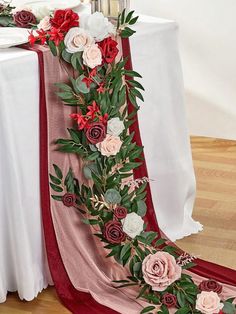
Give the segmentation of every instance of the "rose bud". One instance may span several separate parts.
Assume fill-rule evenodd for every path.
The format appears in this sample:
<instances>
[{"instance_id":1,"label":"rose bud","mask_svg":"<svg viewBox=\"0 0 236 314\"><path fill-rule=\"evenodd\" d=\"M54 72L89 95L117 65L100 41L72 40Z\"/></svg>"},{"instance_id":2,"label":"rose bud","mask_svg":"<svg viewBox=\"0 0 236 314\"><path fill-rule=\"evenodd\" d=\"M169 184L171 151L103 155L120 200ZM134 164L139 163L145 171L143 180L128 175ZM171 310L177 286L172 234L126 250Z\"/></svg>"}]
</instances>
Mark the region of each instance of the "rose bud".
<instances>
[{"instance_id":1,"label":"rose bud","mask_svg":"<svg viewBox=\"0 0 236 314\"><path fill-rule=\"evenodd\" d=\"M122 219L126 218L128 211L125 207L119 206L115 208L114 211L114 215L115 215L117 219Z\"/></svg>"},{"instance_id":2,"label":"rose bud","mask_svg":"<svg viewBox=\"0 0 236 314\"><path fill-rule=\"evenodd\" d=\"M76 199L76 195L71 193L67 193L62 197L62 201L63 203L66 207L70 207L75 206Z\"/></svg>"},{"instance_id":3,"label":"rose bud","mask_svg":"<svg viewBox=\"0 0 236 314\"><path fill-rule=\"evenodd\" d=\"M170 293L165 293L162 298L162 304L166 305L168 308L175 307L177 304L177 300L176 296Z\"/></svg>"}]
</instances>

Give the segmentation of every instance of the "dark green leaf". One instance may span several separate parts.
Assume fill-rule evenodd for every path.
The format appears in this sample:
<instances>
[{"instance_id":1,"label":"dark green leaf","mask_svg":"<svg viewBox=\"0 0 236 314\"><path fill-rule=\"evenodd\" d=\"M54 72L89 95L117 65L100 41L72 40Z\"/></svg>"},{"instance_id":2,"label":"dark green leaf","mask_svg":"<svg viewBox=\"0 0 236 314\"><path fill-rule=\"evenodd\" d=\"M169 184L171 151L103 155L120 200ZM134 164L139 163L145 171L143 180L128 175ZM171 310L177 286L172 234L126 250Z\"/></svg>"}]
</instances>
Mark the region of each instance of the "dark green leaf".
<instances>
[{"instance_id":1,"label":"dark green leaf","mask_svg":"<svg viewBox=\"0 0 236 314\"><path fill-rule=\"evenodd\" d=\"M61 180L54 176L50 174L50 178L52 182L53 183L57 185L60 185L61 184Z\"/></svg>"},{"instance_id":2,"label":"dark green leaf","mask_svg":"<svg viewBox=\"0 0 236 314\"><path fill-rule=\"evenodd\" d=\"M60 169L56 164L53 164L54 169L56 174L59 179L62 179L63 177L62 171Z\"/></svg>"},{"instance_id":3,"label":"dark green leaf","mask_svg":"<svg viewBox=\"0 0 236 314\"><path fill-rule=\"evenodd\" d=\"M178 304L179 304L181 308L185 306L185 296L183 292L181 291L177 291L177 296Z\"/></svg>"},{"instance_id":4,"label":"dark green leaf","mask_svg":"<svg viewBox=\"0 0 236 314\"><path fill-rule=\"evenodd\" d=\"M61 187L56 185L52 183L50 183L51 188L56 192L63 192L63 188L61 188Z\"/></svg>"},{"instance_id":5,"label":"dark green leaf","mask_svg":"<svg viewBox=\"0 0 236 314\"><path fill-rule=\"evenodd\" d=\"M52 198L57 201L62 201L62 196L56 195L51 195Z\"/></svg>"},{"instance_id":6,"label":"dark green leaf","mask_svg":"<svg viewBox=\"0 0 236 314\"><path fill-rule=\"evenodd\" d=\"M131 250L131 245L132 244L128 243L124 245L121 251L120 256L120 258L122 261L127 252Z\"/></svg>"},{"instance_id":7,"label":"dark green leaf","mask_svg":"<svg viewBox=\"0 0 236 314\"><path fill-rule=\"evenodd\" d=\"M88 225L95 225L99 224L100 221L99 220L91 219L82 219L82 222Z\"/></svg>"},{"instance_id":8,"label":"dark green leaf","mask_svg":"<svg viewBox=\"0 0 236 314\"><path fill-rule=\"evenodd\" d=\"M161 239L163 238L159 239L158 239L155 244L156 247L158 247L164 244L164 242L165 244L167 240L165 239Z\"/></svg>"},{"instance_id":9,"label":"dark green leaf","mask_svg":"<svg viewBox=\"0 0 236 314\"><path fill-rule=\"evenodd\" d=\"M149 313L154 310L155 310L155 306L147 306L149 307L145 307L140 313L141 314Z\"/></svg>"},{"instance_id":10,"label":"dark green leaf","mask_svg":"<svg viewBox=\"0 0 236 314\"><path fill-rule=\"evenodd\" d=\"M125 22L126 23L127 23L131 20L132 16L135 11L130 11L126 17Z\"/></svg>"},{"instance_id":11,"label":"dark green leaf","mask_svg":"<svg viewBox=\"0 0 236 314\"><path fill-rule=\"evenodd\" d=\"M140 16L138 16L134 17L134 18L130 20L129 25L134 25L137 21L139 17Z\"/></svg>"},{"instance_id":12,"label":"dark green leaf","mask_svg":"<svg viewBox=\"0 0 236 314\"><path fill-rule=\"evenodd\" d=\"M49 47L51 51L54 56L57 56L57 48L54 42L50 40L48 42Z\"/></svg>"},{"instance_id":13,"label":"dark green leaf","mask_svg":"<svg viewBox=\"0 0 236 314\"><path fill-rule=\"evenodd\" d=\"M131 70L126 70L124 71L126 76L131 77L137 77L142 78L142 77L138 72Z\"/></svg>"},{"instance_id":14,"label":"dark green leaf","mask_svg":"<svg viewBox=\"0 0 236 314\"><path fill-rule=\"evenodd\" d=\"M181 308L174 313L176 314L187 314L191 313L191 311L189 307L185 307Z\"/></svg>"},{"instance_id":15,"label":"dark green leaf","mask_svg":"<svg viewBox=\"0 0 236 314\"><path fill-rule=\"evenodd\" d=\"M74 179L72 171L72 169L70 168L65 179L64 184L65 184L67 188L67 192L74 193Z\"/></svg>"},{"instance_id":16,"label":"dark green leaf","mask_svg":"<svg viewBox=\"0 0 236 314\"><path fill-rule=\"evenodd\" d=\"M100 155L100 153L98 152L94 152L94 153L88 156L87 159L88 160L93 161L97 159Z\"/></svg>"}]
</instances>

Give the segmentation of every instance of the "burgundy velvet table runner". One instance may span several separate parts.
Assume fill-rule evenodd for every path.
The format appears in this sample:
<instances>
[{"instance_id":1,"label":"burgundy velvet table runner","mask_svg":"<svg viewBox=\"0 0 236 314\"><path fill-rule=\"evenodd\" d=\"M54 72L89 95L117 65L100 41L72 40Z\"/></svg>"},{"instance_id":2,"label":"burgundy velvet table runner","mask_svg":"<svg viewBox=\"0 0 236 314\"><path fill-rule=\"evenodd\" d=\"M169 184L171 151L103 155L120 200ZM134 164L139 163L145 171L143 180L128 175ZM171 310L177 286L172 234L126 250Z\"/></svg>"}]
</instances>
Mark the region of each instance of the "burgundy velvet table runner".
<instances>
[{"instance_id":1,"label":"burgundy velvet table runner","mask_svg":"<svg viewBox=\"0 0 236 314\"><path fill-rule=\"evenodd\" d=\"M58 295L65 306L73 313L77 314L98 313L124 313L124 309L119 311L118 303L112 308L108 301L103 303L101 296L96 297L88 287L80 290L75 284L68 273L67 267L71 267L69 259L73 259L73 256L66 257L63 246L61 234L65 232L56 226L60 219L52 208L52 203L56 201L50 199L49 175L52 163L58 163L52 158L55 148L52 142L52 133L51 128L57 129L60 123L66 123L62 128L68 127L69 113L76 109L70 108L62 109L59 114L63 116L60 121L56 122L54 117L48 116L57 113L51 109L57 103L55 110L64 106L59 104L60 100L55 95L52 85L48 86L48 82L53 79L56 79L54 83L62 81L65 77L64 71L56 58L52 56L47 48L39 46L33 48L25 47L25 49L29 49L35 51L38 55L40 74L40 173L41 201L43 222L47 253L50 270ZM225 284L228 291L227 296L232 296L236 295L236 279L236 271L231 269L198 259L197 266L190 271L196 274L196 282L204 277L214 279ZM159 229L158 224L153 206L150 188L148 185L147 202L148 212L146 217L149 229L162 233ZM121 300L122 292L127 305L130 297L130 311L127 307L127 314L139 313L143 306L148 305L136 302L131 293L127 298L123 292L119 291L116 302L124 302ZM129 60L127 63L127 69L132 69L129 41L123 39L122 44L124 57L129 56ZM142 147L142 143L137 119L130 129L131 132L135 131L134 140ZM145 161L142 166L134 171L135 178L148 177ZM106 286L106 282L104 283L108 294L113 291L111 286ZM103 277L113 278L112 270L110 277L108 277L109 271L107 270ZM72 164L79 161L73 158L68 161ZM129 113L132 109L132 105L127 101ZM81 265L78 266L78 282L80 279L80 269ZM107 262L107 268L113 267L113 263ZM104 307L101 303L109 305ZM98 249L98 255L102 254ZM75 269L73 265L70 270ZM66 228L65 233L70 229ZM69 213L73 217L74 213ZM96 282L96 277L93 281ZM65 265L66 260L67 268Z\"/></svg>"}]
</instances>

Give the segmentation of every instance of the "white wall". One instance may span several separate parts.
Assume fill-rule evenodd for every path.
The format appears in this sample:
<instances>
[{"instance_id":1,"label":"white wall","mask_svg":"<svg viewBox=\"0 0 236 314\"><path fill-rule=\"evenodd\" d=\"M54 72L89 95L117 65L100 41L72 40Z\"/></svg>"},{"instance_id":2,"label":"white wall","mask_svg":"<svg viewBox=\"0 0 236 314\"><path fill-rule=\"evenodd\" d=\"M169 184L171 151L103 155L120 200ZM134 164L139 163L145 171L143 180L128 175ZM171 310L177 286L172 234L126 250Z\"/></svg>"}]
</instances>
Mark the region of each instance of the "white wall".
<instances>
[{"instance_id":1,"label":"white wall","mask_svg":"<svg viewBox=\"0 0 236 314\"><path fill-rule=\"evenodd\" d=\"M209 136L221 138L236 139L236 0L230 0L132 0L132 5L137 11L142 13L176 20L179 24L180 28L180 50L183 67L186 90L186 100L190 130L191 134Z\"/></svg>"}]
</instances>

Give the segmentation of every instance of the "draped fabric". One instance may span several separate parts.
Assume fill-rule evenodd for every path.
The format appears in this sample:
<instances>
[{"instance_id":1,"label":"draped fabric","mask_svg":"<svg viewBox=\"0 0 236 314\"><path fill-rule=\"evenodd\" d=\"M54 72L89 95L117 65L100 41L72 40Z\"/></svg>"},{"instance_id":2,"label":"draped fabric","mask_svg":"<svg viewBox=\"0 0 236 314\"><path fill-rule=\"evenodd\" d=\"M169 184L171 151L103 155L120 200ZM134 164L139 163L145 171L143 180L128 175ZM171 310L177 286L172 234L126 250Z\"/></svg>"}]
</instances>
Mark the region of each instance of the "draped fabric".
<instances>
[{"instance_id":1,"label":"draped fabric","mask_svg":"<svg viewBox=\"0 0 236 314\"><path fill-rule=\"evenodd\" d=\"M136 288L116 289L113 280L125 279L128 271L111 258L105 258L106 253L99 240L92 235L91 227L83 224L79 213L74 208L65 208L62 204L51 199L48 178L48 174L53 172L52 163L57 164L65 174L71 166L75 175L80 181L85 181L82 174L82 161L75 155L62 154L55 150L54 140L58 138L67 138L66 129L72 125L69 116L75 109L65 107L55 95L54 82L64 82L67 78L69 69L65 68L50 52L47 48L36 46L35 50L38 54L40 70L40 164L41 198L44 229L47 253L51 274L58 294L62 302L74 314L99 313L107 313L138 314L147 303L136 299L137 293ZM191 271L191 275L199 282L205 277L215 279L221 282L225 283L224 290L225 297L231 297L236 295L236 271L197 259L197 266ZM147 200L148 210L146 220L149 229L160 233L154 210L149 186L148 188ZM135 131L135 140L138 145L142 145L138 123L138 119L129 131ZM133 173L136 178L147 176L147 169L145 163ZM124 56L130 56L129 40L123 40L122 44ZM127 64L128 70L132 68L131 57ZM132 111L131 106L128 101L128 110Z\"/></svg>"}]
</instances>

